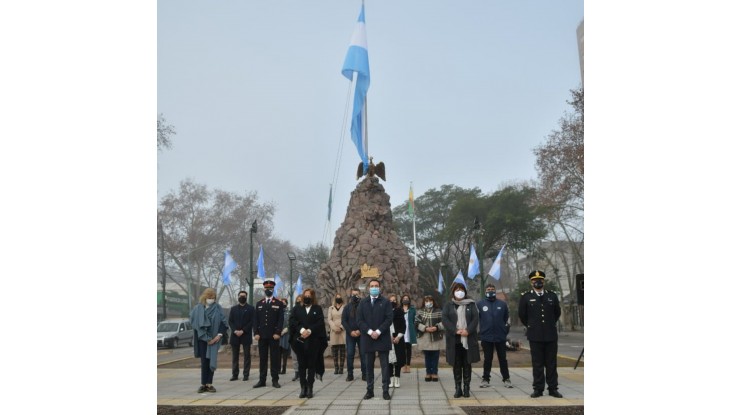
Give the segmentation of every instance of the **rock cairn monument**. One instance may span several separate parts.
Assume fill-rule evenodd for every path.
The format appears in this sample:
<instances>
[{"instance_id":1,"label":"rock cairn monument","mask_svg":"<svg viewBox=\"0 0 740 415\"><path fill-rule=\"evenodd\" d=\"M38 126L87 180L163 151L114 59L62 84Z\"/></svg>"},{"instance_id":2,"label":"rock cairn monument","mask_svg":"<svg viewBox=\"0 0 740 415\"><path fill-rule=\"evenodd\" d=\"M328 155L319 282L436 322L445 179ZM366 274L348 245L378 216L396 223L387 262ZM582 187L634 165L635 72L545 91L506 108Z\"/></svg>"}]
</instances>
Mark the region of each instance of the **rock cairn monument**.
<instances>
[{"instance_id":1,"label":"rock cairn monument","mask_svg":"<svg viewBox=\"0 0 740 415\"><path fill-rule=\"evenodd\" d=\"M376 175L367 175L356 187L351 196L344 221L336 232L333 245L328 262L322 264L317 280L318 287L317 294L322 305L330 306L336 293L344 296L349 295L350 289L365 285L374 274L379 274L384 297L389 293L400 294L409 294L412 300L418 300L420 296L418 269L414 265L412 256L393 228L390 198Z\"/></svg>"}]
</instances>

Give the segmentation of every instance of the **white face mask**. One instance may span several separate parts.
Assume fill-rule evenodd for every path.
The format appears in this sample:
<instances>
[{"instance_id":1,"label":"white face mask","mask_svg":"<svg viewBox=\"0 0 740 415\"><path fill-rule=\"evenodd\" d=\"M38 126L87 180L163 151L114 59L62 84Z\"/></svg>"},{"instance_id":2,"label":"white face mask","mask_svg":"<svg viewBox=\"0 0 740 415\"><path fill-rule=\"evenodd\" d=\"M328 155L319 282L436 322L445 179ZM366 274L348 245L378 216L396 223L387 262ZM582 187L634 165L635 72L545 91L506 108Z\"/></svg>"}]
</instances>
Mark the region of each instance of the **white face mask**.
<instances>
[{"instance_id":1,"label":"white face mask","mask_svg":"<svg viewBox=\"0 0 740 415\"><path fill-rule=\"evenodd\" d=\"M463 299L465 296L465 292L461 290L457 290L459 291L455 291L454 296L458 299Z\"/></svg>"},{"instance_id":2,"label":"white face mask","mask_svg":"<svg viewBox=\"0 0 740 415\"><path fill-rule=\"evenodd\" d=\"M212 305L215 301L215 299L206 299L206 304L208 305Z\"/></svg>"},{"instance_id":3,"label":"white face mask","mask_svg":"<svg viewBox=\"0 0 740 415\"><path fill-rule=\"evenodd\" d=\"M426 302L425 305L426 308L432 308L433 304L434 303L428 302Z\"/></svg>"}]
</instances>

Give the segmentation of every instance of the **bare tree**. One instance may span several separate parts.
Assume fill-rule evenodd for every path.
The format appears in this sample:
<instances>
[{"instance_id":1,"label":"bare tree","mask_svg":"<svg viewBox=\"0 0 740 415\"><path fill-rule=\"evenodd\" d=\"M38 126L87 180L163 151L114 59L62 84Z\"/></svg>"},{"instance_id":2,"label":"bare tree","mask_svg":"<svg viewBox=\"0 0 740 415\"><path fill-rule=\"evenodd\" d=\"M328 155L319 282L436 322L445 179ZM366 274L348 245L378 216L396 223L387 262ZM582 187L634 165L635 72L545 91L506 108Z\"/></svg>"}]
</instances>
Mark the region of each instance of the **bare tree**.
<instances>
[{"instance_id":1,"label":"bare tree","mask_svg":"<svg viewBox=\"0 0 740 415\"><path fill-rule=\"evenodd\" d=\"M177 134L173 126L167 123L162 113L159 113L157 120L157 148L159 152L163 149L168 149L172 147L172 141L171 136Z\"/></svg>"}]
</instances>

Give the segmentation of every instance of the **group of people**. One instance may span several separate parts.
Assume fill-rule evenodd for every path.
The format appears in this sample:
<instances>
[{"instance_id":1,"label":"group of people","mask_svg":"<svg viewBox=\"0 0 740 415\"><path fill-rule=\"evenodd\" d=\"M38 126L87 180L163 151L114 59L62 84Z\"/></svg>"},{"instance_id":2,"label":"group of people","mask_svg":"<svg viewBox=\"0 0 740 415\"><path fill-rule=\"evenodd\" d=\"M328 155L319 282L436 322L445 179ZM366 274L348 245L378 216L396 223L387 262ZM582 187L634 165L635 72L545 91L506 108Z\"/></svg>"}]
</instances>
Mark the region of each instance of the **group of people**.
<instances>
[{"instance_id":1,"label":"group of people","mask_svg":"<svg viewBox=\"0 0 740 415\"><path fill-rule=\"evenodd\" d=\"M441 308L432 295L423 296L423 307L417 310L408 295L397 296L393 294L383 297L380 279L371 279L368 284L368 295L364 297L359 289L353 288L347 304L341 294L337 294L326 315L330 327L327 334L324 309L316 302L316 292L309 288L300 293L293 308L288 311L287 300L273 297L274 281L266 280L263 284L265 296L253 307L247 303L247 291L239 291L237 304L231 308L227 319L221 307L215 302L216 292L211 288L206 289L190 316L197 340L194 344L195 356L201 358L201 385L199 393L216 391L212 384L218 350L223 336L231 329L232 363L232 381L239 380L239 351L243 351L243 380L248 381L251 363L250 348L253 339L257 342L259 353L259 379L254 388L267 387L268 356L272 386L280 389L279 374L286 374L287 356L292 353L296 381L300 379L300 398L313 398L315 378L322 380L324 372L324 352L330 343L335 374L343 374L346 361L347 374L346 381L354 381L355 351L359 351L361 376L367 387L364 399L373 399L375 383L374 360L379 359L383 399L390 400L389 387L399 388L401 373L410 373L412 345L416 345L425 357L425 382L437 382L440 351L446 350L446 362L452 366L456 398L469 397L473 363L480 361L479 342L483 352L483 373L480 388L489 388L494 350L497 354L503 385L512 388L506 355L506 342L510 327L508 303L496 298L496 287L492 283L485 287L485 298L476 303L468 294L466 286L460 283L453 283L449 300ZM529 274L532 290L523 293L519 303L518 317L527 329L533 368L533 398L542 396L546 385L550 396L561 398L557 382L557 322L560 316L560 307L557 295L544 289L545 272L537 270Z\"/></svg>"}]
</instances>

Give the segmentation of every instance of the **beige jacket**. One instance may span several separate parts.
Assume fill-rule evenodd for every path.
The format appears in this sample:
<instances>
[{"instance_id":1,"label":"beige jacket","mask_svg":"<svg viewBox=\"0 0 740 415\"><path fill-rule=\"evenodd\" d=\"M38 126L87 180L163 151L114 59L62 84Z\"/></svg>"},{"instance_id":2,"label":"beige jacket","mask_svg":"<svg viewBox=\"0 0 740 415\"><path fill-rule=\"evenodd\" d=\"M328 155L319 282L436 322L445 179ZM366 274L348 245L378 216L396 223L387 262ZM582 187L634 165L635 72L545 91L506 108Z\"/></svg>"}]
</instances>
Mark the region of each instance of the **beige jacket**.
<instances>
[{"instance_id":1,"label":"beige jacket","mask_svg":"<svg viewBox=\"0 0 740 415\"><path fill-rule=\"evenodd\" d=\"M330 341L329 339L331 345L343 345L346 343L345 336L345 332L342 326L341 321L342 313L344 309L345 305L343 303L339 309L338 309L333 305L329 307L328 318L329 325L330 329ZM339 334L336 330L340 330Z\"/></svg>"}]
</instances>

